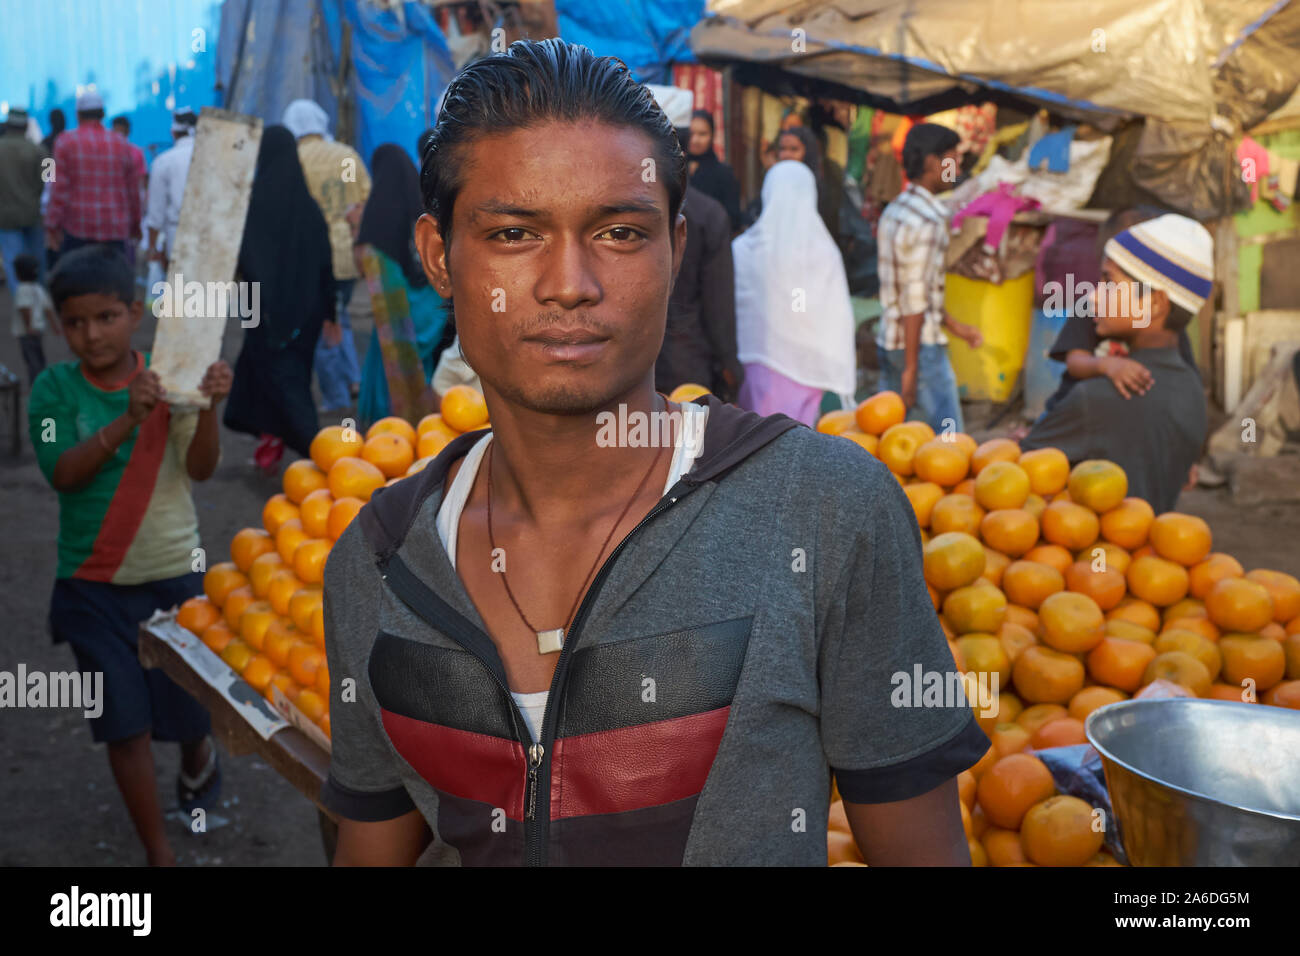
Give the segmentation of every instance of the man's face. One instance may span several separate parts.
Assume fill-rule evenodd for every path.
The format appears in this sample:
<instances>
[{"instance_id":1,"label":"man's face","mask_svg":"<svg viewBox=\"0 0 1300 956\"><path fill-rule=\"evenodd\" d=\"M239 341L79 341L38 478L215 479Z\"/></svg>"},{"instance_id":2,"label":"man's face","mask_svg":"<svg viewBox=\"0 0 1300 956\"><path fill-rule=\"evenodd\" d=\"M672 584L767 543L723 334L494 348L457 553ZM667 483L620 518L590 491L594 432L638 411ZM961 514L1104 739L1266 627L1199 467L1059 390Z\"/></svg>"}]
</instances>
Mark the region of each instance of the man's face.
<instances>
[{"instance_id":1,"label":"man's face","mask_svg":"<svg viewBox=\"0 0 1300 956\"><path fill-rule=\"evenodd\" d=\"M698 117L691 119L688 151L691 156L701 156L712 148L713 131L707 121Z\"/></svg>"},{"instance_id":2,"label":"man's face","mask_svg":"<svg viewBox=\"0 0 1300 956\"><path fill-rule=\"evenodd\" d=\"M1132 278L1111 259L1107 258L1103 262L1100 281L1093 293L1093 314L1097 335L1102 338L1131 338L1140 329L1161 329L1168 311L1168 298L1162 290L1151 290Z\"/></svg>"},{"instance_id":3,"label":"man's face","mask_svg":"<svg viewBox=\"0 0 1300 956\"><path fill-rule=\"evenodd\" d=\"M685 243L685 219L669 223L667 192L651 138L635 128L590 123L555 123L477 138L461 148L462 187L454 205L450 243L446 245L430 215L417 222L416 243L435 289L454 298L456 324L465 358L481 379L490 410L496 400L549 414L588 414L606 407L653 378L653 367L663 340L668 300Z\"/></svg>"},{"instance_id":4,"label":"man's face","mask_svg":"<svg viewBox=\"0 0 1300 956\"><path fill-rule=\"evenodd\" d=\"M792 134L783 134L778 138L777 153L778 161L791 160L802 162L806 152L802 141L796 136Z\"/></svg>"},{"instance_id":5,"label":"man's face","mask_svg":"<svg viewBox=\"0 0 1300 956\"><path fill-rule=\"evenodd\" d=\"M141 319L141 304L137 302L128 305L115 296L99 293L69 297L59 307L59 318L70 350L93 371L104 371L114 368L131 349L131 336Z\"/></svg>"}]
</instances>

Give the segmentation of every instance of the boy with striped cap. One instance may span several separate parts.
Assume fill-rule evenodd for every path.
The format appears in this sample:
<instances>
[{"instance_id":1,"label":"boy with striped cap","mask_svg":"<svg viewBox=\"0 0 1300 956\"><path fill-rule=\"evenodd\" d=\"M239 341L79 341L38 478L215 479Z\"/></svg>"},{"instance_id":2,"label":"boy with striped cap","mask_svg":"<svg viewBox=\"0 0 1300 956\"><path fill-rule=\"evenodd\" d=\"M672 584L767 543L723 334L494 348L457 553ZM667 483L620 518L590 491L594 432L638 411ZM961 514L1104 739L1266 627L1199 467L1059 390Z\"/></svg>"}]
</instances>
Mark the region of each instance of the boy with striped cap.
<instances>
[{"instance_id":1,"label":"boy with striped cap","mask_svg":"<svg viewBox=\"0 0 1300 956\"><path fill-rule=\"evenodd\" d=\"M1207 430L1205 401L1199 375L1179 356L1178 337L1211 293L1213 281L1213 239L1202 225L1184 216L1167 214L1124 230L1105 244L1101 280L1094 296L1094 319L1099 337L1120 339L1128 345L1130 358L1144 365L1152 377L1152 388L1126 398L1104 376L1081 381L1036 423L1021 445L1023 450L1045 447L1060 447L1073 463L1090 458L1105 458L1122 465L1129 477L1129 494L1146 499L1158 513L1172 509L1203 447Z\"/></svg>"}]
</instances>

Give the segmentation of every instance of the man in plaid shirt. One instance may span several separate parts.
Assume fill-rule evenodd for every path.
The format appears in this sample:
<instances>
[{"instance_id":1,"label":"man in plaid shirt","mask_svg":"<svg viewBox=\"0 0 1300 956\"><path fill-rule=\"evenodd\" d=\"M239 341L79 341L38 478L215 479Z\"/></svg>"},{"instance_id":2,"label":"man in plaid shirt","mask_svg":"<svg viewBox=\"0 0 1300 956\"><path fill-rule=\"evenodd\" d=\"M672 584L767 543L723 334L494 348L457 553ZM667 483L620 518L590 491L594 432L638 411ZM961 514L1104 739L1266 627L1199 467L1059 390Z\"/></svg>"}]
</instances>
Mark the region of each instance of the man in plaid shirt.
<instances>
[{"instance_id":1,"label":"man in plaid shirt","mask_svg":"<svg viewBox=\"0 0 1300 956\"><path fill-rule=\"evenodd\" d=\"M116 243L129 256L129 240L139 240L141 215L140 181L145 172L142 153L133 147L120 135L104 128L102 121L104 115L103 100L97 92L87 91L77 98L78 129L61 134L56 144L54 156L54 175L46 218L46 240L49 247L63 253L91 243Z\"/></svg>"},{"instance_id":2,"label":"man in plaid shirt","mask_svg":"<svg viewBox=\"0 0 1300 956\"><path fill-rule=\"evenodd\" d=\"M948 211L934 196L955 181L959 137L955 132L935 124L918 124L908 132L903 150L903 166L910 183L887 207L878 226L880 298L883 310L877 341L881 370L881 388L897 391L914 417L927 421L937 432L965 430L956 381L948 355L946 329L977 349L983 342L978 330L949 316L944 309L944 263L948 242Z\"/></svg>"}]
</instances>

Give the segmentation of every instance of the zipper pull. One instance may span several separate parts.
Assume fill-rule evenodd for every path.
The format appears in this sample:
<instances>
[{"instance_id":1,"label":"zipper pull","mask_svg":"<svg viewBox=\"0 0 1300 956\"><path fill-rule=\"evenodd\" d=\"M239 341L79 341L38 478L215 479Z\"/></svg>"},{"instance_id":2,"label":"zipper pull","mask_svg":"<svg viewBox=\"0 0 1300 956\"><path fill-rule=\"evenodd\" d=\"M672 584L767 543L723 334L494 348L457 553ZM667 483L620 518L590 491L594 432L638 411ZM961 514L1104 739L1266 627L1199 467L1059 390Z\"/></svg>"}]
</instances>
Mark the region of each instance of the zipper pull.
<instances>
[{"instance_id":1,"label":"zipper pull","mask_svg":"<svg viewBox=\"0 0 1300 956\"><path fill-rule=\"evenodd\" d=\"M544 748L540 743L535 743L528 748L528 765L527 780L528 802L525 820L532 821L535 816L538 773L544 754Z\"/></svg>"}]
</instances>

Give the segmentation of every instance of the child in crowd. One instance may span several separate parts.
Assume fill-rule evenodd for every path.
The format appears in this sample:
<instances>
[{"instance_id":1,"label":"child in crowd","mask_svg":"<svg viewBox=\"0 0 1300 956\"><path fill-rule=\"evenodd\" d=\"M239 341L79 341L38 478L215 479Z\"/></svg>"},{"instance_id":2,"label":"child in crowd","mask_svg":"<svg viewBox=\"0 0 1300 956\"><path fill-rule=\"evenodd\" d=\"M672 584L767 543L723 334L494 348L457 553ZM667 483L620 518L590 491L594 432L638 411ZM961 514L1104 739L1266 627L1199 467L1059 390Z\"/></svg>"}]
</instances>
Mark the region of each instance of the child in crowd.
<instances>
[{"instance_id":1,"label":"child in crowd","mask_svg":"<svg viewBox=\"0 0 1300 956\"><path fill-rule=\"evenodd\" d=\"M22 355L27 368L29 389L45 367L46 361L42 344L42 335L48 325L58 335L59 329L53 308L46 290L39 282L39 262L34 256L23 254L14 259L14 269L18 282L14 295L14 315L11 332L19 339Z\"/></svg>"},{"instance_id":2,"label":"child in crowd","mask_svg":"<svg viewBox=\"0 0 1300 956\"><path fill-rule=\"evenodd\" d=\"M59 495L58 565L48 620L55 643L68 642L82 672L103 673L103 713L89 721L93 740L106 743L110 767L151 865L174 865L157 792L151 743L154 739L181 743L182 768L177 788L181 809L212 808L220 786L220 771L206 710L159 670L145 670L138 660L137 629L141 620L202 592L202 575L195 569L200 537L190 484L212 476L220 457L216 406L229 392L233 373L223 360L210 365L199 388L211 401L204 411L170 406L148 355L131 349L131 336L141 321L142 305L136 298L134 272L119 249L95 244L62 256L50 280L50 294L75 360L51 365L36 378L29 401L29 431L42 472Z\"/></svg>"}]
</instances>

